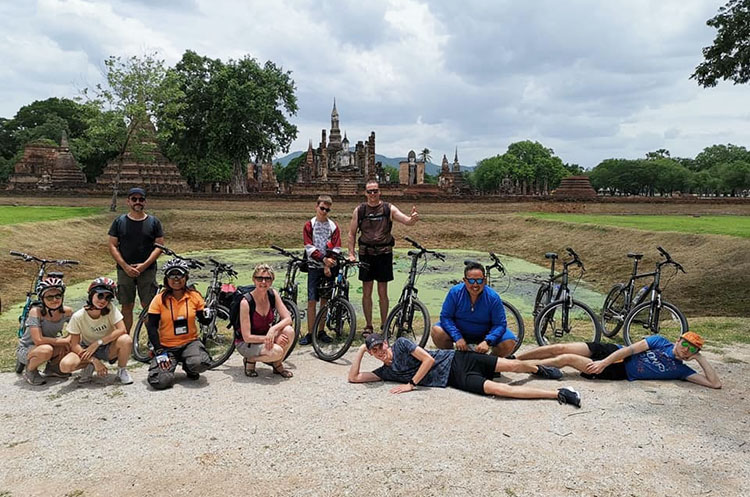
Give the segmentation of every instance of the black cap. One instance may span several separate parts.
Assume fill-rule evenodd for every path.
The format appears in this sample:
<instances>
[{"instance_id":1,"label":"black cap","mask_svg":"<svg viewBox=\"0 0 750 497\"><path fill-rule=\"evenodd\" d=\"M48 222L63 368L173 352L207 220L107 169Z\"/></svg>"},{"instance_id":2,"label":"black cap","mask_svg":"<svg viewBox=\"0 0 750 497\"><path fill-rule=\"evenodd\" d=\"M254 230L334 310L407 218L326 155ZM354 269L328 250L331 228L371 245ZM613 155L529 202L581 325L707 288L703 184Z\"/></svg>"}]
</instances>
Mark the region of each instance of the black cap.
<instances>
[{"instance_id":1,"label":"black cap","mask_svg":"<svg viewBox=\"0 0 750 497\"><path fill-rule=\"evenodd\" d=\"M367 350L371 350L375 346L385 343L384 338L379 334L375 333L371 333L366 337L365 342Z\"/></svg>"},{"instance_id":2,"label":"black cap","mask_svg":"<svg viewBox=\"0 0 750 497\"><path fill-rule=\"evenodd\" d=\"M143 196L144 198L146 195L146 193L144 189L139 187L132 187L128 192L128 197L129 197L135 194L139 194Z\"/></svg>"}]
</instances>

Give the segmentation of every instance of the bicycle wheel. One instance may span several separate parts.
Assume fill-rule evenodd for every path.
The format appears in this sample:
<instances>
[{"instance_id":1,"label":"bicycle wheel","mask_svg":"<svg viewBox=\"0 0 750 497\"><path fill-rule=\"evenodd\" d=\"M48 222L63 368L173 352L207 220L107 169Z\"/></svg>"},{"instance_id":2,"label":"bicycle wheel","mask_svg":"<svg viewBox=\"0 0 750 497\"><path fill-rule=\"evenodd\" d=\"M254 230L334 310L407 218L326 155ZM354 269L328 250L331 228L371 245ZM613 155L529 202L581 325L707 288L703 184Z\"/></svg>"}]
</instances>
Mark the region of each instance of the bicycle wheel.
<instances>
[{"instance_id":1,"label":"bicycle wheel","mask_svg":"<svg viewBox=\"0 0 750 497\"><path fill-rule=\"evenodd\" d=\"M647 301L635 306L628 314L625 318L623 326L623 337L626 344L630 345L654 334L660 334L670 341L673 342L688 330L688 323L686 318L682 312L674 305L665 301L661 301L661 308L658 309L658 318L652 327L649 326L649 317L651 310L651 302Z\"/></svg>"},{"instance_id":2,"label":"bicycle wheel","mask_svg":"<svg viewBox=\"0 0 750 497\"><path fill-rule=\"evenodd\" d=\"M221 305L217 305L215 308L216 317L212 325L201 325L200 330L200 336L203 343L212 360L209 366L210 370L224 363L230 357L234 350L234 332L233 328L229 327L229 309Z\"/></svg>"},{"instance_id":3,"label":"bicycle wheel","mask_svg":"<svg viewBox=\"0 0 750 497\"><path fill-rule=\"evenodd\" d=\"M292 326L294 330L294 334L292 343L287 352L284 359L288 358L291 353L294 349L299 339L300 331L300 316L298 308L295 302L290 299L286 297L282 297L282 301L286 307L290 314L292 319Z\"/></svg>"},{"instance_id":4,"label":"bicycle wheel","mask_svg":"<svg viewBox=\"0 0 750 497\"><path fill-rule=\"evenodd\" d=\"M535 321L538 316L543 308L550 304L552 299L552 291L550 285L544 282L539 288L535 297L535 301L533 311L532 311Z\"/></svg>"},{"instance_id":5,"label":"bicycle wheel","mask_svg":"<svg viewBox=\"0 0 750 497\"><path fill-rule=\"evenodd\" d=\"M347 300L336 297L323 306L316 316L313 327L314 330L322 330L312 334L312 345L319 358L328 361L333 361L345 354L354 339L356 331L356 316L353 307Z\"/></svg>"},{"instance_id":6,"label":"bicycle wheel","mask_svg":"<svg viewBox=\"0 0 750 497\"><path fill-rule=\"evenodd\" d=\"M540 346L558 343L583 342L599 342L601 335L599 320L590 307L579 301L573 299L571 308L567 309L568 315L568 323L564 328L563 317L566 304L565 300L558 300L545 307L541 312L535 323L535 334L537 342Z\"/></svg>"},{"instance_id":7,"label":"bicycle wheel","mask_svg":"<svg viewBox=\"0 0 750 497\"><path fill-rule=\"evenodd\" d=\"M430 335L430 325L431 325L429 313L426 307L420 300L413 298L410 303L408 301L397 304L390 312L386 320L384 327L385 338L389 343L399 337L405 337L421 347L425 347Z\"/></svg>"},{"instance_id":8,"label":"bicycle wheel","mask_svg":"<svg viewBox=\"0 0 750 497\"><path fill-rule=\"evenodd\" d=\"M141 312L133 330L132 338L133 346L132 355L133 359L140 362L147 363L151 360L153 354L151 349L145 322L148 316L147 312Z\"/></svg>"},{"instance_id":9,"label":"bicycle wheel","mask_svg":"<svg viewBox=\"0 0 750 497\"><path fill-rule=\"evenodd\" d=\"M622 326L626 314L628 310L627 305L625 287L623 284L619 283L613 286L609 292L604 302L601 313L601 323L603 335L609 338L613 337L618 333Z\"/></svg>"},{"instance_id":10,"label":"bicycle wheel","mask_svg":"<svg viewBox=\"0 0 750 497\"><path fill-rule=\"evenodd\" d=\"M515 334L517 338L516 345L509 355L514 354L519 349L522 344L525 332L524 322L520 313L513 305L503 300L503 304L506 316L507 328Z\"/></svg>"}]
</instances>

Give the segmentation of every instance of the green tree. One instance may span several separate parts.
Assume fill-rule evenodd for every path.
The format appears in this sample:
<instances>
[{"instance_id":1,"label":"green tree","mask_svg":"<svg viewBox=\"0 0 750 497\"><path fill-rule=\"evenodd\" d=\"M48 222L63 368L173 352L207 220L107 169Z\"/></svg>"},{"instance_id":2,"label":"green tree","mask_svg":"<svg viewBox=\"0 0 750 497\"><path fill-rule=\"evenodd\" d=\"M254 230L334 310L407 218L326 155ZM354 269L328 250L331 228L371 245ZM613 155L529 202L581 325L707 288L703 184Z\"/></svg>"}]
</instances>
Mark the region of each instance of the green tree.
<instances>
[{"instance_id":1,"label":"green tree","mask_svg":"<svg viewBox=\"0 0 750 497\"><path fill-rule=\"evenodd\" d=\"M426 164L426 163L430 162L432 158L431 155L431 151L429 148L425 148L420 152L419 156L420 160Z\"/></svg>"},{"instance_id":2,"label":"green tree","mask_svg":"<svg viewBox=\"0 0 750 497\"><path fill-rule=\"evenodd\" d=\"M702 49L704 61L697 66L690 78L696 80L702 87L714 87L720 79L731 80L736 84L744 84L750 80L750 0L731 0L719 9L719 13L707 21L707 25L717 29L717 33L712 45Z\"/></svg>"},{"instance_id":3,"label":"green tree","mask_svg":"<svg viewBox=\"0 0 750 497\"><path fill-rule=\"evenodd\" d=\"M277 180L281 183L286 183L291 184L297 181L299 166L306 160L307 154L304 153L289 161L289 162L286 166L282 166L279 162L274 165L274 173L276 174Z\"/></svg>"},{"instance_id":4,"label":"green tree","mask_svg":"<svg viewBox=\"0 0 750 497\"><path fill-rule=\"evenodd\" d=\"M695 169L699 171L711 169L721 164L736 162L750 162L750 152L744 147L731 144L725 145L714 145L706 148L695 157Z\"/></svg>"},{"instance_id":5,"label":"green tree","mask_svg":"<svg viewBox=\"0 0 750 497\"><path fill-rule=\"evenodd\" d=\"M9 159L15 155L19 147L18 141L15 135L14 130L15 126L12 119L0 118L0 158Z\"/></svg>"}]
</instances>

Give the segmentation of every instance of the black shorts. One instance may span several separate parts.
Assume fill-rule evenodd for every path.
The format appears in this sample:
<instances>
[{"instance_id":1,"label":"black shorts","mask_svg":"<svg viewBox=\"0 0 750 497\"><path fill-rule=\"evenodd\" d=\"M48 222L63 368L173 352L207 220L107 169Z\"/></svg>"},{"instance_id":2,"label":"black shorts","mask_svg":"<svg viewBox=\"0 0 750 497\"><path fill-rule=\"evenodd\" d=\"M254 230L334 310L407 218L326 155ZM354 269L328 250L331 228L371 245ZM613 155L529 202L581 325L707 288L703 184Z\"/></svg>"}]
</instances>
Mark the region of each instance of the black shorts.
<instances>
[{"instance_id":1,"label":"black shorts","mask_svg":"<svg viewBox=\"0 0 750 497\"><path fill-rule=\"evenodd\" d=\"M625 367L625 362L621 361L610 365L599 374L593 375L585 373L581 373L582 377L589 379L624 380L628 378ZM587 345L591 354L591 359L595 361L602 360L620 348L616 345L611 343L602 343L588 342Z\"/></svg>"},{"instance_id":2,"label":"black shorts","mask_svg":"<svg viewBox=\"0 0 750 497\"><path fill-rule=\"evenodd\" d=\"M359 280L365 282L371 281L388 282L393 280L393 252L375 255L368 255L360 254L359 258L361 262L368 263L367 269L360 267L359 272Z\"/></svg>"},{"instance_id":3,"label":"black shorts","mask_svg":"<svg viewBox=\"0 0 750 497\"><path fill-rule=\"evenodd\" d=\"M486 395L483 386L485 381L493 379L498 357L491 355L482 354L470 351L460 351L456 350L452 362L448 385L461 390L483 395Z\"/></svg>"}]
</instances>

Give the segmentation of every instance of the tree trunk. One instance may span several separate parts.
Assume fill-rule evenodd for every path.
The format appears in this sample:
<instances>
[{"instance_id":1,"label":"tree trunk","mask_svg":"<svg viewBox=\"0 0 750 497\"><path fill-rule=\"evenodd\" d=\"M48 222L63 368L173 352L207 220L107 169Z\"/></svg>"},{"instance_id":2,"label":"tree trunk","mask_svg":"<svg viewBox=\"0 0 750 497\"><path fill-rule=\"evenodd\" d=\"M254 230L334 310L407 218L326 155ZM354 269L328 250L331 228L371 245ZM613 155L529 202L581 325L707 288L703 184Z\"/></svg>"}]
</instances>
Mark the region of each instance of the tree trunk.
<instances>
[{"instance_id":1,"label":"tree trunk","mask_svg":"<svg viewBox=\"0 0 750 497\"><path fill-rule=\"evenodd\" d=\"M247 193L247 189L246 174L243 168L243 162L236 159L233 163L232 179L230 185L232 193Z\"/></svg>"},{"instance_id":2,"label":"tree trunk","mask_svg":"<svg viewBox=\"0 0 750 497\"><path fill-rule=\"evenodd\" d=\"M118 160L118 165L113 186L113 194L111 199L110 208L109 207L110 212L116 212L117 206L117 198L119 191L119 186L121 177L121 173L124 157L122 152Z\"/></svg>"}]
</instances>

